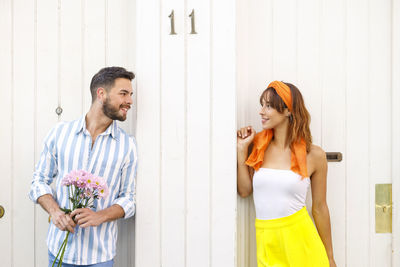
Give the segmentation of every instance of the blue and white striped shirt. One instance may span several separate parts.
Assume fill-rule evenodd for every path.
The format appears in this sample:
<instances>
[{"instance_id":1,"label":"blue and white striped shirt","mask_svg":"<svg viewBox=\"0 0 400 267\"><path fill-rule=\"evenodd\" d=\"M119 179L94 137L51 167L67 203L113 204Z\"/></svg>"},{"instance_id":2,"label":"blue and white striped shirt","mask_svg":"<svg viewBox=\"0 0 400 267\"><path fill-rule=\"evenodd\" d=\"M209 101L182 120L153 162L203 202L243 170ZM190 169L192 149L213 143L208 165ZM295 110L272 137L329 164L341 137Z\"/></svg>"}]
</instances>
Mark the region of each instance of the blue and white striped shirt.
<instances>
[{"instance_id":1,"label":"blue and white striped shirt","mask_svg":"<svg viewBox=\"0 0 400 267\"><path fill-rule=\"evenodd\" d=\"M120 205L125 213L125 219L133 216L135 212L135 181L137 165L137 153L135 139L118 127L115 121L101 134L97 137L92 148L92 137L86 128L85 115L78 120L70 122L62 122L58 124L50 131L45 140L44 147L34 173L31 188L29 195L31 200L36 202L39 197L45 194L52 194L60 207L69 208L68 192L67 187L61 185L62 178L72 170L84 170L104 178L107 182L110 192L109 196L105 199L96 200L94 210L101 210L116 204ZM98 227L77 228L74 234L70 234L63 261L70 264L87 265L107 261L113 259L116 253L117 225L116 221L102 223ZM67 232L60 230L50 222L47 239L47 244L50 252L56 256ZM50 186L55 177L56 187L55 193Z\"/></svg>"}]
</instances>

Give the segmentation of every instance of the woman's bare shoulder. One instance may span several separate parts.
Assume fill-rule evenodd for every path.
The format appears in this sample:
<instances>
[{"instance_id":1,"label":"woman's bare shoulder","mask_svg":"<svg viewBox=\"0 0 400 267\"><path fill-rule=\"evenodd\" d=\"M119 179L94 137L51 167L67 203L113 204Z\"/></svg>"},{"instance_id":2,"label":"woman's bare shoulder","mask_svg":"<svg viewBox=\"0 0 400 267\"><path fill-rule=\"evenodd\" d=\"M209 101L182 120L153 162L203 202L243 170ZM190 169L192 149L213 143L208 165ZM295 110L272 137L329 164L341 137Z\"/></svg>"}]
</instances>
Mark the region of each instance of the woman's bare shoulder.
<instances>
[{"instance_id":1,"label":"woman's bare shoulder","mask_svg":"<svg viewBox=\"0 0 400 267\"><path fill-rule=\"evenodd\" d=\"M311 176L316 170L323 168L321 169L325 169L326 163L326 154L324 150L319 146L312 144L308 153L307 158L307 163L311 172Z\"/></svg>"},{"instance_id":2,"label":"woman's bare shoulder","mask_svg":"<svg viewBox=\"0 0 400 267\"><path fill-rule=\"evenodd\" d=\"M317 145L311 144L310 150L308 154L308 156L309 156L314 159L319 160L326 157L326 153L325 152L321 147Z\"/></svg>"}]
</instances>

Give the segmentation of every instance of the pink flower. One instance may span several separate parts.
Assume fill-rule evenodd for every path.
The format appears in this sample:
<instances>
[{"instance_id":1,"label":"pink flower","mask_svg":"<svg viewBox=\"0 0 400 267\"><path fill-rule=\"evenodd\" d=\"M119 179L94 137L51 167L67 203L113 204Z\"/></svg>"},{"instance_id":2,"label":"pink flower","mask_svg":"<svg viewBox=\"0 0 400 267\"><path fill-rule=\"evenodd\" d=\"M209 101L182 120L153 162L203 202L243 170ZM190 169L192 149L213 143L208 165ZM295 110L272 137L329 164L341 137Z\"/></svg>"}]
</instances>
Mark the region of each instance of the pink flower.
<instances>
[{"instance_id":1,"label":"pink flower","mask_svg":"<svg viewBox=\"0 0 400 267\"><path fill-rule=\"evenodd\" d=\"M61 185L62 184L64 186L69 186L73 184L73 177L68 174L62 179Z\"/></svg>"},{"instance_id":2,"label":"pink flower","mask_svg":"<svg viewBox=\"0 0 400 267\"><path fill-rule=\"evenodd\" d=\"M80 176L80 173L77 171L73 171L69 173L63 178L62 183L62 185L68 186L70 185L74 185L75 183L75 179Z\"/></svg>"},{"instance_id":3,"label":"pink flower","mask_svg":"<svg viewBox=\"0 0 400 267\"><path fill-rule=\"evenodd\" d=\"M94 191L98 188L100 184L100 178L92 174L91 174L86 177L86 189L91 190L89 191Z\"/></svg>"},{"instance_id":4,"label":"pink flower","mask_svg":"<svg viewBox=\"0 0 400 267\"><path fill-rule=\"evenodd\" d=\"M92 188L95 190L99 188L104 182L102 178L97 176L94 176L92 182Z\"/></svg>"},{"instance_id":5,"label":"pink flower","mask_svg":"<svg viewBox=\"0 0 400 267\"><path fill-rule=\"evenodd\" d=\"M76 186L78 181L80 180L82 175L82 171L77 170L79 171L73 170L75 171L72 171L68 174L65 176L68 177L69 175L71 182L71 184Z\"/></svg>"},{"instance_id":6,"label":"pink flower","mask_svg":"<svg viewBox=\"0 0 400 267\"><path fill-rule=\"evenodd\" d=\"M98 189L98 192L99 198L106 198L109 194L109 189L106 183L102 184Z\"/></svg>"}]
</instances>

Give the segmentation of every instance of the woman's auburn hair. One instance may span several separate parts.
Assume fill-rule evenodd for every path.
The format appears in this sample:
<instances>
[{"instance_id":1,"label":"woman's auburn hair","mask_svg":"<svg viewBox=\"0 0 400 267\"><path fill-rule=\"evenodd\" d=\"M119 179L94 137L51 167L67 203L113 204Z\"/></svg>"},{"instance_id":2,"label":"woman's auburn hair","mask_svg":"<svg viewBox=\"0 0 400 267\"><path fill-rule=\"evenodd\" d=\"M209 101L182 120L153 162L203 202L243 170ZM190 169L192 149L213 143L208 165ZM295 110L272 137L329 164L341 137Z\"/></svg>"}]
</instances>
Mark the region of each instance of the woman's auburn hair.
<instances>
[{"instance_id":1,"label":"woman's auburn hair","mask_svg":"<svg viewBox=\"0 0 400 267\"><path fill-rule=\"evenodd\" d=\"M289 144L291 148L293 143L304 139L306 143L307 151L309 153L311 146L312 142L312 138L309 125L311 120L310 115L305 106L304 101L302 95L299 90L296 86L290 83L284 83L289 87L291 92L292 102L291 118L289 118L288 135L287 134L286 144ZM277 93L273 87L269 87L261 94L260 99L260 104L263 105L263 103L268 101L270 105L280 113L283 113L285 108L287 108L287 106L282 99Z\"/></svg>"}]
</instances>

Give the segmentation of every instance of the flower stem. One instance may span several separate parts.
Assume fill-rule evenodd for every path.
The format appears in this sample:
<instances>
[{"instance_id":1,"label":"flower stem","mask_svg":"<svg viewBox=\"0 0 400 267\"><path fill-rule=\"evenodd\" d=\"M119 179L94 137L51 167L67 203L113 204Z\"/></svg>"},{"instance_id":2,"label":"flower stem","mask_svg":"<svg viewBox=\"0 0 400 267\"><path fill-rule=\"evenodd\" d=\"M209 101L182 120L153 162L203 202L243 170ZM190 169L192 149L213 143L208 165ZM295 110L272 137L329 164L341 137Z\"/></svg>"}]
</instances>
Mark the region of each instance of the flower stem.
<instances>
[{"instance_id":1,"label":"flower stem","mask_svg":"<svg viewBox=\"0 0 400 267\"><path fill-rule=\"evenodd\" d=\"M63 250L60 257L59 264L59 265L57 266L62 267L63 258L66 248L69 234L71 233L68 231L64 242L65 242L63 249Z\"/></svg>"},{"instance_id":2,"label":"flower stem","mask_svg":"<svg viewBox=\"0 0 400 267\"><path fill-rule=\"evenodd\" d=\"M57 267L61 267L62 266L63 258L66 248L66 247L68 240L68 239L70 232L68 231L64 240L62 244L52 265L52 267L54 267L54 265L57 260L59 256L60 255L59 261ZM61 252L61 256L60 253L60 251Z\"/></svg>"}]
</instances>

